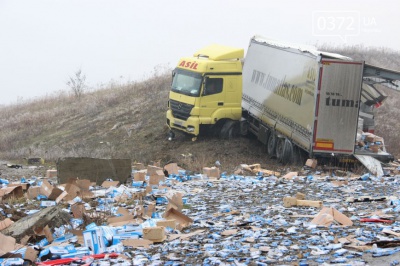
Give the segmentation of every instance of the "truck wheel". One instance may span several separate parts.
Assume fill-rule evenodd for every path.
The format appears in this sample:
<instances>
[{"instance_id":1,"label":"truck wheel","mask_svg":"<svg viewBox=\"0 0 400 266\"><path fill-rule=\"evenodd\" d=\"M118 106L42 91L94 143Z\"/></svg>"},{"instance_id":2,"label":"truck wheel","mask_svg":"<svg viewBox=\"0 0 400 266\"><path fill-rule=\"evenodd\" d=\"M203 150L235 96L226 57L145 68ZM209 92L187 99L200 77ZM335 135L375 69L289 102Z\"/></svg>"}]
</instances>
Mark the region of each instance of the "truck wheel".
<instances>
[{"instance_id":1,"label":"truck wheel","mask_svg":"<svg viewBox=\"0 0 400 266\"><path fill-rule=\"evenodd\" d=\"M246 121L241 121L240 124L240 135L243 136L247 136L248 134L249 123Z\"/></svg>"},{"instance_id":2,"label":"truck wheel","mask_svg":"<svg viewBox=\"0 0 400 266\"><path fill-rule=\"evenodd\" d=\"M276 156L279 163L283 162L284 153L285 149L285 139L283 138L278 138L276 144Z\"/></svg>"},{"instance_id":3,"label":"truck wheel","mask_svg":"<svg viewBox=\"0 0 400 266\"><path fill-rule=\"evenodd\" d=\"M293 162L294 152L293 146L292 142L288 139L285 139L284 149L283 158L283 162L287 164L291 164Z\"/></svg>"},{"instance_id":4,"label":"truck wheel","mask_svg":"<svg viewBox=\"0 0 400 266\"><path fill-rule=\"evenodd\" d=\"M276 154L278 161L278 162L282 163L289 164L292 162L293 152L293 146L291 141L285 138L279 138L277 142L276 149Z\"/></svg>"},{"instance_id":5,"label":"truck wheel","mask_svg":"<svg viewBox=\"0 0 400 266\"><path fill-rule=\"evenodd\" d=\"M229 120L225 122L221 129L220 134L220 138L225 139L230 139L238 136L239 135L240 127L239 123L237 121Z\"/></svg>"},{"instance_id":6,"label":"truck wheel","mask_svg":"<svg viewBox=\"0 0 400 266\"><path fill-rule=\"evenodd\" d=\"M268 155L273 156L277 155L276 154L277 136L275 133L276 132L271 132L268 139L267 147L267 151Z\"/></svg>"}]
</instances>

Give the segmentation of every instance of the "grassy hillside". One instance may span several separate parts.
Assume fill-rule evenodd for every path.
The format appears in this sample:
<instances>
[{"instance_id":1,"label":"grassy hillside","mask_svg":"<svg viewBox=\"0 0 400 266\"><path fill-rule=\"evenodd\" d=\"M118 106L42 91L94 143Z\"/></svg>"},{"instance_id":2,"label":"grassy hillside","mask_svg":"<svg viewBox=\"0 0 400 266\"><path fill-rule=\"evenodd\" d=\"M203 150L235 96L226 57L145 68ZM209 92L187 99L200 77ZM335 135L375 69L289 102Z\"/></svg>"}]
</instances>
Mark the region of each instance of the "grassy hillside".
<instances>
[{"instance_id":1,"label":"grassy hillside","mask_svg":"<svg viewBox=\"0 0 400 266\"><path fill-rule=\"evenodd\" d=\"M204 166L210 166L218 159L224 166L232 168L240 163L267 163L267 156L263 148L255 140L242 138L231 141L225 141L209 138L201 138L194 142L182 135L178 135L176 140L171 142L166 140L167 130L165 123L165 116L168 92L171 81L171 69L156 69L146 80L124 84L112 82L106 86L86 93L79 99L71 91L61 92L59 94L0 108L0 159L19 160L28 157L41 157L49 161L53 161L60 157L73 156L84 156L102 158L128 158L145 163L160 160L164 163L175 161L193 170L199 170ZM389 151L399 158L400 155L400 139L396 125L399 109L400 93L387 91L392 97L377 111L377 120L376 133L384 137ZM400 53L388 49L357 47L322 47L322 49L336 52L356 58L365 60L369 63L398 70L400 70ZM271 169L277 166L264 165Z\"/></svg>"}]
</instances>

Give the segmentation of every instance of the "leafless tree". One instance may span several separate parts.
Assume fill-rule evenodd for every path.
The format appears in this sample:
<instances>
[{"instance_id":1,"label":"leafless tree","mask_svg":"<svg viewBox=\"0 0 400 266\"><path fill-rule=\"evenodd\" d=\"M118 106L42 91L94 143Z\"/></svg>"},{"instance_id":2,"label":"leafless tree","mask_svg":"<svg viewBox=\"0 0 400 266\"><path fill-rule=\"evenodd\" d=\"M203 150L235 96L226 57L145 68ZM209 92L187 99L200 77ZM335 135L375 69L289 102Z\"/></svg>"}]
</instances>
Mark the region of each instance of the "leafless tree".
<instances>
[{"instance_id":1,"label":"leafless tree","mask_svg":"<svg viewBox=\"0 0 400 266\"><path fill-rule=\"evenodd\" d=\"M86 82L86 75L83 74L81 69L78 69L75 73L75 75L74 76L70 76L68 81L66 83L70 88L73 92L74 94L77 98L81 98L84 92L87 87Z\"/></svg>"}]
</instances>

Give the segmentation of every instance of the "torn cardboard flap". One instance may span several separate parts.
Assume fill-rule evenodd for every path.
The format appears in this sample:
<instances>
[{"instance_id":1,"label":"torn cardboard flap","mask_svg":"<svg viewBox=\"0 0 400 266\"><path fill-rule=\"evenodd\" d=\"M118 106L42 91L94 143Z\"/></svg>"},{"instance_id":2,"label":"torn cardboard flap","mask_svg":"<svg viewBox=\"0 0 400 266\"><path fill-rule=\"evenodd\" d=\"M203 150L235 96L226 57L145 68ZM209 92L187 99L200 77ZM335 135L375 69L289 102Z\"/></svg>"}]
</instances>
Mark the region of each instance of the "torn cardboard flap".
<instances>
[{"instance_id":1,"label":"torn cardboard flap","mask_svg":"<svg viewBox=\"0 0 400 266\"><path fill-rule=\"evenodd\" d=\"M5 253L10 252L14 250L15 250L16 243L16 239L10 236L7 236L1 233L0 234L0 241L1 245L0 250L0 255L4 255Z\"/></svg>"},{"instance_id":2,"label":"torn cardboard flap","mask_svg":"<svg viewBox=\"0 0 400 266\"><path fill-rule=\"evenodd\" d=\"M314 218L310 223L322 226L330 226L334 221L344 226L349 226L353 225L353 222L346 216L333 207L324 207Z\"/></svg>"},{"instance_id":3,"label":"torn cardboard flap","mask_svg":"<svg viewBox=\"0 0 400 266\"><path fill-rule=\"evenodd\" d=\"M14 186L16 187L11 187L1 188L0 191L0 196L1 198L5 198L11 196L16 198L20 198L24 196L22 187L20 186Z\"/></svg>"},{"instance_id":4,"label":"torn cardboard flap","mask_svg":"<svg viewBox=\"0 0 400 266\"><path fill-rule=\"evenodd\" d=\"M182 197L183 197L183 193L178 191L168 191L166 195L167 198L170 204L171 202L172 206L173 207L177 206L176 207L179 211L182 210L183 206L183 202Z\"/></svg>"},{"instance_id":5,"label":"torn cardboard flap","mask_svg":"<svg viewBox=\"0 0 400 266\"><path fill-rule=\"evenodd\" d=\"M179 227L184 228L192 224L193 222L193 220L184 214L177 210L173 208L170 208L169 210L165 212L164 217L167 220L173 219L176 220L179 225Z\"/></svg>"},{"instance_id":6,"label":"torn cardboard flap","mask_svg":"<svg viewBox=\"0 0 400 266\"><path fill-rule=\"evenodd\" d=\"M85 208L83 203L78 203L80 202L73 204L70 208L74 218L78 218L78 219L82 218L84 213L85 213Z\"/></svg>"},{"instance_id":7,"label":"torn cardboard flap","mask_svg":"<svg viewBox=\"0 0 400 266\"><path fill-rule=\"evenodd\" d=\"M0 231L8 227L12 224L15 223L9 218L7 218L2 221L0 221Z\"/></svg>"}]
</instances>

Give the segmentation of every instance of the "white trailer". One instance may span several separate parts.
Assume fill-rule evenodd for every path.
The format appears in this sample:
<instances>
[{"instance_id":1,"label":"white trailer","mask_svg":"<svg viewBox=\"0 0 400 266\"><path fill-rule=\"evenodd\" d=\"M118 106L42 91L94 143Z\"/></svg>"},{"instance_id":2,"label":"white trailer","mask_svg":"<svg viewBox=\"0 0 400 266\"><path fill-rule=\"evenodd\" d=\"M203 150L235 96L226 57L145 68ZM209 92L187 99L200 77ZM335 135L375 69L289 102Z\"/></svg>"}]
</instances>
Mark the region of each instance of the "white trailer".
<instances>
[{"instance_id":1,"label":"white trailer","mask_svg":"<svg viewBox=\"0 0 400 266\"><path fill-rule=\"evenodd\" d=\"M289 45L275 42L255 35L251 40L244 60L243 73L243 96L242 101L243 115L250 131L256 135L260 141L267 145L269 154L277 156L280 161L290 161L296 148L301 148L313 157L351 156L357 153L356 146L357 131L360 114L360 107L365 101L363 91L363 82L365 66L363 61L355 61L350 58L336 54L321 52L311 48ZM389 153L381 150L379 154L362 150L361 154L372 155L386 161L394 159Z\"/></svg>"}]
</instances>

